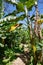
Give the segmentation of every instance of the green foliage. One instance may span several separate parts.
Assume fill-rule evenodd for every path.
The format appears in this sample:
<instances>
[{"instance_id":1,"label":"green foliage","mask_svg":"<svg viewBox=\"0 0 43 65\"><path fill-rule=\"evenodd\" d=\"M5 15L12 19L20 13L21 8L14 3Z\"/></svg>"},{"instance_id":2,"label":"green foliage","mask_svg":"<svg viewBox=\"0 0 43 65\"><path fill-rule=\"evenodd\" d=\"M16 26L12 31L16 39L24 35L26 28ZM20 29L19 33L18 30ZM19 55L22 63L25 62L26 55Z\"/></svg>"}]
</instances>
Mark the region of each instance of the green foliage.
<instances>
[{"instance_id":1,"label":"green foliage","mask_svg":"<svg viewBox=\"0 0 43 65\"><path fill-rule=\"evenodd\" d=\"M19 23L17 22L23 20L26 18L26 14L25 13L26 13L24 8L26 4L27 10L31 10L33 5L34 5L35 0L31 1L33 0L19 0L19 2L17 4L13 3L11 4L16 5L17 11L16 9L17 14L16 12L15 15L17 15L21 12L24 12L24 14L23 14L19 16L16 17L19 17L14 20L8 21L9 20L1 22L0 23L0 62L1 60L0 64L3 65L3 64L6 65L11 65L11 62L14 60L12 59L16 59L18 56L19 55L24 54L25 58L27 55L27 58L30 57L29 62L27 65L33 65L35 59L37 59L37 64L40 64L38 62L39 60L38 59L40 55L40 54L42 51L43 44L43 40L42 39L39 43L39 39L34 35L36 34L33 34L33 38L30 37L30 31L28 27L27 29L28 26L24 28L23 25L18 27L12 31L10 31L12 25L13 26L14 26ZM35 16L32 16L31 19L32 21L33 19L32 18ZM9 2L8 0L6 1L10 3L12 1ZM11 15L14 15L13 12ZM33 28L32 31L34 32ZM9 15L11 14L7 15L9 16ZM29 25L28 23L27 25ZM28 48L28 52L27 50ZM7 17L7 16L6 15L6 17ZM28 22L28 21L27 20L27 22ZM43 31L42 32L43 34ZM36 57L36 55L37 55L37 56Z\"/></svg>"}]
</instances>

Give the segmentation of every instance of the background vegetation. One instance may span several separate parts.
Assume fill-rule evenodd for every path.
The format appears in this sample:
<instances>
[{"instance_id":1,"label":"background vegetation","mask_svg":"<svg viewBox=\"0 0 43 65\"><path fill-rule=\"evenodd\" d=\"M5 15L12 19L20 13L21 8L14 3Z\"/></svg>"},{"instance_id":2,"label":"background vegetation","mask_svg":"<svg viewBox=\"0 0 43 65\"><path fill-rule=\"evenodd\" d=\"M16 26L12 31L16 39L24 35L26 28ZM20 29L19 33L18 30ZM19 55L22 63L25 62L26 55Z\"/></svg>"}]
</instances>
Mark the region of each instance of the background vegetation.
<instances>
[{"instance_id":1,"label":"background vegetation","mask_svg":"<svg viewBox=\"0 0 43 65\"><path fill-rule=\"evenodd\" d=\"M42 50L43 46L43 40L40 36L40 34L37 36L38 33L36 33L38 32L34 33L34 28L32 28L32 22L36 20L33 19L34 15L31 16L33 17L29 17L29 15L28 11L31 11L33 6L35 5L35 0L31 1L33 0L23 0L15 1L9 0L5 0L5 2L11 3L13 6L16 5L16 11L12 11L14 12L8 14L7 16L3 17L2 16L4 16L3 8L4 8L1 4L2 9L0 10L2 14L3 13L2 15L0 14L1 19L0 20L0 65L11 65L12 61L16 59L18 57L22 58L20 57L23 55L22 59L23 59L26 65L43 65L43 61L42 63L43 59L43 58L42 54L43 56L42 52L43 48ZM18 21L23 21L23 20L27 23L23 25L22 23L18 23ZM43 22L43 19L42 21L38 20L38 24L40 24L40 26ZM41 36L43 34L43 30L39 29L41 30ZM24 13L22 15L18 16L17 15L21 13ZM3 2L3 0L2 0L2 4ZM40 21L41 23L41 24L39 23ZM28 61L25 60L26 58L27 60ZM0 1L1 3L1 0Z\"/></svg>"}]
</instances>

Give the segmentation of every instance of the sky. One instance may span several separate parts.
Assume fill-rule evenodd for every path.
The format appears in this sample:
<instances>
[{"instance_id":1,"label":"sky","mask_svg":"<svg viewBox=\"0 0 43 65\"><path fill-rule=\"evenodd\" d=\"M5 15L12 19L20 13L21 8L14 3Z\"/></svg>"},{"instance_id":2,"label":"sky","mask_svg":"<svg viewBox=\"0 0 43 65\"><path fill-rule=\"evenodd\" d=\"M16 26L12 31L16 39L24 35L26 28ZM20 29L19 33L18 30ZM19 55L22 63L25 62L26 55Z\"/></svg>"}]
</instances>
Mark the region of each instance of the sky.
<instances>
[{"instance_id":1,"label":"sky","mask_svg":"<svg viewBox=\"0 0 43 65\"><path fill-rule=\"evenodd\" d=\"M38 0L38 9L40 14L43 14L43 0ZM31 17L34 13L35 15L35 6L34 8L33 6L32 11L30 11L30 12Z\"/></svg>"},{"instance_id":2,"label":"sky","mask_svg":"<svg viewBox=\"0 0 43 65\"><path fill-rule=\"evenodd\" d=\"M12 11L16 10L16 6L10 5L12 4L5 3L5 12L4 10L5 14L4 16L9 15L7 14L14 12ZM43 14L43 0L38 0L38 9L40 14ZM34 13L35 15L35 9L34 5L32 9L29 13L31 17ZM24 21L20 21L24 23L26 22ZM43 28L43 23L42 26Z\"/></svg>"},{"instance_id":3,"label":"sky","mask_svg":"<svg viewBox=\"0 0 43 65\"><path fill-rule=\"evenodd\" d=\"M41 14L43 14L43 0L39 0L39 2L38 7Z\"/></svg>"},{"instance_id":4,"label":"sky","mask_svg":"<svg viewBox=\"0 0 43 65\"><path fill-rule=\"evenodd\" d=\"M12 4L5 3L5 15L6 15L14 11L15 9L16 11L16 6L10 5ZM38 5L39 13L42 14L43 14L43 0L38 0ZM31 12L30 10L30 15L34 14L35 12L35 8L33 7Z\"/></svg>"}]
</instances>

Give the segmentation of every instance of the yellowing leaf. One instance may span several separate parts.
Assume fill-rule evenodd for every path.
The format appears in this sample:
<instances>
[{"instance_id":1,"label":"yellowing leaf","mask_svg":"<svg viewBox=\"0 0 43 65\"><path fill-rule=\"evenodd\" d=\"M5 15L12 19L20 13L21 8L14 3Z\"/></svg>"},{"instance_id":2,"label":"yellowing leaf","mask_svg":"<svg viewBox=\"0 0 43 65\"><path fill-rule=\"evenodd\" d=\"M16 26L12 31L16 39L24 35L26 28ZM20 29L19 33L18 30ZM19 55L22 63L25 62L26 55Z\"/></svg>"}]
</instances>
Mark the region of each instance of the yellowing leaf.
<instances>
[{"instance_id":1,"label":"yellowing leaf","mask_svg":"<svg viewBox=\"0 0 43 65\"><path fill-rule=\"evenodd\" d=\"M16 29L16 26L11 26L10 32L11 31L12 31Z\"/></svg>"},{"instance_id":2,"label":"yellowing leaf","mask_svg":"<svg viewBox=\"0 0 43 65\"><path fill-rule=\"evenodd\" d=\"M14 26L15 25L11 26L10 31L10 32L14 30L18 27L22 25L21 24L17 24Z\"/></svg>"},{"instance_id":3,"label":"yellowing leaf","mask_svg":"<svg viewBox=\"0 0 43 65\"><path fill-rule=\"evenodd\" d=\"M36 52L36 48L33 44L32 46L34 54Z\"/></svg>"}]
</instances>

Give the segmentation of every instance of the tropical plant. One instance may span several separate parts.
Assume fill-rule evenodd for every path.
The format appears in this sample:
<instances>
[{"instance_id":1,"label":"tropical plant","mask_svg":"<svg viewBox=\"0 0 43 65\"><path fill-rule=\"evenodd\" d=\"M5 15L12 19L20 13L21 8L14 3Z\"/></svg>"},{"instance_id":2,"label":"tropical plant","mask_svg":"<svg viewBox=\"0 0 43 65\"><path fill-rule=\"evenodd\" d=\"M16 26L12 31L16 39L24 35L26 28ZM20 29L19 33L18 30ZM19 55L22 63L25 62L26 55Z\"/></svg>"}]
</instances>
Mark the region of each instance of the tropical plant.
<instances>
[{"instance_id":1,"label":"tropical plant","mask_svg":"<svg viewBox=\"0 0 43 65\"><path fill-rule=\"evenodd\" d=\"M19 56L20 57L23 53L24 57L24 60L26 63L26 65L28 64L29 65L37 65L38 63L42 63L42 59L41 61L42 57L42 51L43 41L40 37L40 34L39 33L36 32L38 31L34 32L35 31L33 27L32 29L32 24L33 20L32 22L34 16L30 17L29 18L29 14L28 11L32 10L32 8L35 4L35 0L31 1L33 0L6 0L4 1L13 4L11 5L16 5L16 11L14 11L11 13L10 13L1 19L0 20L0 51L1 55L0 56L2 60L2 62L3 64L1 65L5 64L3 65L10 64L10 62L14 59L15 59ZM19 21L23 21L26 17L26 26L25 24L26 27L23 26L23 24L17 22ZM39 23L40 25L43 21L42 19L40 22L39 18L37 22L39 28ZM25 56L27 60L27 63L25 60ZM38 37L37 35L38 34Z\"/></svg>"}]
</instances>

